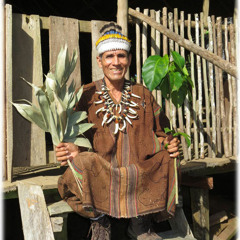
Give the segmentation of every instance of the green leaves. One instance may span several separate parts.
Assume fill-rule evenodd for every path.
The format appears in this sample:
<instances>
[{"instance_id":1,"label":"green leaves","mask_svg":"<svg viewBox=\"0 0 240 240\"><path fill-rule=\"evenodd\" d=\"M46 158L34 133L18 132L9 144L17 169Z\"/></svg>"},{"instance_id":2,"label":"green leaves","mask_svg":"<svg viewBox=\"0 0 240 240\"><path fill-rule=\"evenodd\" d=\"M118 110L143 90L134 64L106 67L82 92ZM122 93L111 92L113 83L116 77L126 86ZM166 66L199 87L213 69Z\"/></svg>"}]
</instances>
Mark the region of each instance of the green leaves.
<instances>
[{"instance_id":1,"label":"green leaves","mask_svg":"<svg viewBox=\"0 0 240 240\"><path fill-rule=\"evenodd\" d=\"M173 103L177 108L181 106L185 99L187 94L191 96L191 92L193 84L190 78L187 70L185 66L185 61L183 57L178 53L172 50L171 54L173 61L169 63L169 59L168 55L161 57L156 55L154 56L150 56L145 62L142 69L142 75L144 82L149 90L151 91L155 89L161 90L164 98L169 99L171 98Z\"/></svg>"},{"instance_id":2,"label":"green leaves","mask_svg":"<svg viewBox=\"0 0 240 240\"><path fill-rule=\"evenodd\" d=\"M82 111L74 112L73 108L80 99L83 91L83 87L75 94L75 85L73 81L68 88L66 84L76 65L77 59L76 51L74 51L71 60L69 59L67 45L61 49L57 59L56 68L54 73L50 72L47 75L43 87L38 87L28 82L24 79L22 79L34 89L35 96L38 101L39 108L33 105L29 102L25 100L21 100L27 103L12 103L13 105L22 116L31 122L37 124L42 129L52 135L53 144L57 145L61 142L72 142L77 145L91 149L91 144L88 139L85 138L84 133L94 125L92 124L84 122L87 118L87 113Z\"/></svg>"}]
</instances>

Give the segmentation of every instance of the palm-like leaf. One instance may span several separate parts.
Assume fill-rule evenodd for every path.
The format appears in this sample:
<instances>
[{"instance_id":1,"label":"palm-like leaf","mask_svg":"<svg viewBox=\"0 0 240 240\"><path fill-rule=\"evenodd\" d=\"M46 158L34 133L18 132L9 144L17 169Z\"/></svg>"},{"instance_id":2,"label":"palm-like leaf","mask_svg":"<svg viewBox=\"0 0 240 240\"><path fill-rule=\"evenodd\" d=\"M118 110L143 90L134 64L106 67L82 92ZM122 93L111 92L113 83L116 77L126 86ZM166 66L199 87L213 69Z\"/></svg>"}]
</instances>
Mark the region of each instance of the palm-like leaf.
<instances>
[{"instance_id":1,"label":"palm-like leaf","mask_svg":"<svg viewBox=\"0 0 240 240\"><path fill-rule=\"evenodd\" d=\"M51 133L54 146L63 141L68 142L72 142L79 146L85 147L91 149L91 143L82 134L92 127L93 124L83 122L87 117L87 113L82 111L78 112L74 112L73 108L80 99L82 94L83 88L82 88L75 94L75 85L73 81L68 88L66 84L76 65L77 59L77 52L74 51L70 61L67 46L66 46L60 50L57 60L54 73L50 72L47 75L43 86L39 87L33 84L28 82L24 79L23 80L32 87L39 104L39 108L28 102L28 104L24 104L12 103L13 105L22 116L33 123L37 124L43 130Z\"/></svg>"}]
</instances>

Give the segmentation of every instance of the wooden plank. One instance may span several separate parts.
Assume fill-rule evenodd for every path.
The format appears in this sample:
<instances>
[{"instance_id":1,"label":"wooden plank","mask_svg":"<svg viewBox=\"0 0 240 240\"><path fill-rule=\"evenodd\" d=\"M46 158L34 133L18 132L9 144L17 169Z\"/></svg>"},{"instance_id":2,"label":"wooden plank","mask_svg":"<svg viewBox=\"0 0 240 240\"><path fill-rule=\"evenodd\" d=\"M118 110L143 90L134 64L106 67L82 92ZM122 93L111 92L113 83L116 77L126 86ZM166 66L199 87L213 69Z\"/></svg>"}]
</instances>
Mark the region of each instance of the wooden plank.
<instances>
[{"instance_id":1,"label":"wooden plank","mask_svg":"<svg viewBox=\"0 0 240 240\"><path fill-rule=\"evenodd\" d=\"M63 200L52 204L50 204L48 206L48 211L50 216L54 216L59 215L64 213L68 213L73 212L72 208L68 205L66 201Z\"/></svg>"},{"instance_id":2,"label":"wooden plank","mask_svg":"<svg viewBox=\"0 0 240 240\"><path fill-rule=\"evenodd\" d=\"M191 199L191 203L193 223L193 233L196 239L201 240L209 240L209 200L208 191L210 190L198 188L190 188Z\"/></svg>"},{"instance_id":3,"label":"wooden plank","mask_svg":"<svg viewBox=\"0 0 240 240\"><path fill-rule=\"evenodd\" d=\"M122 27L122 31L123 35L128 36L128 0L118 0L117 3L118 8L117 9L117 24L121 26Z\"/></svg>"},{"instance_id":4,"label":"wooden plank","mask_svg":"<svg viewBox=\"0 0 240 240\"><path fill-rule=\"evenodd\" d=\"M7 147L6 154L7 152L6 161L7 161L6 166L6 173L8 181L12 182L12 175L13 153L13 111L12 104L9 102L13 100L12 97L12 90L13 86L12 85L13 81L12 62L13 61L12 56L12 33L13 35L12 28L12 6L8 4L5 5L6 26L5 30L6 40L6 55L5 59L6 63L6 84L5 82L6 90L6 140L7 138L6 147Z\"/></svg>"},{"instance_id":5,"label":"wooden plank","mask_svg":"<svg viewBox=\"0 0 240 240\"><path fill-rule=\"evenodd\" d=\"M235 218L218 236L213 238L213 240L229 240L231 239L236 235L237 231L237 219Z\"/></svg>"},{"instance_id":6,"label":"wooden plank","mask_svg":"<svg viewBox=\"0 0 240 240\"><path fill-rule=\"evenodd\" d=\"M100 69L97 63L96 59L98 55L95 44L98 39L99 39L100 35L100 33L99 32L103 25L107 23L108 22L101 21L97 21L93 20L92 22L91 20L92 36L92 81L96 81L103 78L103 73L102 69Z\"/></svg>"},{"instance_id":7,"label":"wooden plank","mask_svg":"<svg viewBox=\"0 0 240 240\"><path fill-rule=\"evenodd\" d=\"M78 20L76 19L51 16L50 15L49 37L50 65L50 69L54 69L56 63L57 57L60 51L61 47L64 47L67 43L69 56L70 58L74 49L77 51L78 58L77 63L75 69L71 75L69 80L68 82L68 86L73 80L75 83L76 89L81 86L81 76L80 59L79 36L79 27Z\"/></svg>"},{"instance_id":8,"label":"wooden plank","mask_svg":"<svg viewBox=\"0 0 240 240\"><path fill-rule=\"evenodd\" d=\"M12 40L12 69L13 67L12 83L13 87L12 96L13 101L20 99L26 99L36 104L37 100L34 95L32 88L27 85L21 78L22 77L28 81L38 86L43 84L42 62L41 51L40 26L39 16L33 15L29 16L18 14L14 14L13 17L12 27L13 31ZM43 130L42 130L34 124L32 124L26 120L14 109L13 112L13 166L31 166L43 164L46 164L46 157L45 134ZM11 99L7 99L7 101L11 101Z\"/></svg>"},{"instance_id":9,"label":"wooden plank","mask_svg":"<svg viewBox=\"0 0 240 240\"><path fill-rule=\"evenodd\" d=\"M23 227L24 239L27 240L33 240L31 239L40 240L44 239L49 240L54 240L54 237L50 220L46 206L46 204L42 190L40 186L36 185L27 184L19 181L18 186L19 200Z\"/></svg>"},{"instance_id":10,"label":"wooden plank","mask_svg":"<svg viewBox=\"0 0 240 240\"><path fill-rule=\"evenodd\" d=\"M208 190L213 189L213 177L194 177L186 174L182 174L181 179L181 185L192 187L199 188L210 189Z\"/></svg>"},{"instance_id":11,"label":"wooden plank","mask_svg":"<svg viewBox=\"0 0 240 240\"><path fill-rule=\"evenodd\" d=\"M209 223L210 221L210 227L225 221L229 219L228 218L227 214L225 210L222 211L217 213L216 213L210 216Z\"/></svg>"}]
</instances>

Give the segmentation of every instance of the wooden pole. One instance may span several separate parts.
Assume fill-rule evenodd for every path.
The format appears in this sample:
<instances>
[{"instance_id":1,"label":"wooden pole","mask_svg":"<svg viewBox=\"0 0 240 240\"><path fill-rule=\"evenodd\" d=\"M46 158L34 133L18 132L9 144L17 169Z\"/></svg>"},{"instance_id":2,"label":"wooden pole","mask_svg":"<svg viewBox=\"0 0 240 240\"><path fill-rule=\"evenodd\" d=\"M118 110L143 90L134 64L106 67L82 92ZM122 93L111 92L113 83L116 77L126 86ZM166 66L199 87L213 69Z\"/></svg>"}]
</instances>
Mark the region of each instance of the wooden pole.
<instances>
[{"instance_id":1,"label":"wooden pole","mask_svg":"<svg viewBox=\"0 0 240 240\"><path fill-rule=\"evenodd\" d=\"M141 83L141 38L140 33L141 35L140 30L140 22L137 23L136 24L136 66L137 80L136 78L137 82L137 83ZM136 8L136 11L140 11L140 8Z\"/></svg>"},{"instance_id":2,"label":"wooden pole","mask_svg":"<svg viewBox=\"0 0 240 240\"><path fill-rule=\"evenodd\" d=\"M210 0L203 0L203 19L204 23L203 21L203 27L204 25L207 26L207 20L209 13Z\"/></svg>"},{"instance_id":3,"label":"wooden pole","mask_svg":"<svg viewBox=\"0 0 240 240\"><path fill-rule=\"evenodd\" d=\"M237 67L232 64L218 56L203 48L186 39L183 38L177 34L171 31L162 25L158 23L149 17L144 15L144 14L138 12L131 8L129 8L129 14L134 17L140 19L140 20L145 22L168 37L176 42L181 46L190 51L204 58L210 62L217 66L226 72L235 77L237 76Z\"/></svg>"},{"instance_id":4,"label":"wooden pole","mask_svg":"<svg viewBox=\"0 0 240 240\"><path fill-rule=\"evenodd\" d=\"M118 3L117 16L117 22L122 28L122 33L126 36L128 36L128 0L118 0L118 1L117 5Z\"/></svg>"}]
</instances>

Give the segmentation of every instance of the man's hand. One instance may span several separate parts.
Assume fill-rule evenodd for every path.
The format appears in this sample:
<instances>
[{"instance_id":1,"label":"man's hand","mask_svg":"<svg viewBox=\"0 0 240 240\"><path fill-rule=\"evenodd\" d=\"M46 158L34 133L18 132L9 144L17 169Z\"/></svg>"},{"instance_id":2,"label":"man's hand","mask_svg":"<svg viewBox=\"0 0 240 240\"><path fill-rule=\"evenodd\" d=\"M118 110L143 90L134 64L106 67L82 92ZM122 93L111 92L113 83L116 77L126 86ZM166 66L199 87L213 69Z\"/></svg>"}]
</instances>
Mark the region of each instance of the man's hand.
<instances>
[{"instance_id":1,"label":"man's hand","mask_svg":"<svg viewBox=\"0 0 240 240\"><path fill-rule=\"evenodd\" d=\"M178 146L180 142L176 137L169 141L168 138L169 137L163 138L164 137L159 137L158 139L160 144L164 143L163 144L163 146L167 148L165 149L169 152L170 156L171 157L176 158L180 154L178 150Z\"/></svg>"},{"instance_id":2,"label":"man's hand","mask_svg":"<svg viewBox=\"0 0 240 240\"><path fill-rule=\"evenodd\" d=\"M61 143L57 145L55 149L56 153L57 161L61 162L61 166L63 166L67 164L67 160L71 160L78 155L79 151L78 146L73 143Z\"/></svg>"}]
</instances>

